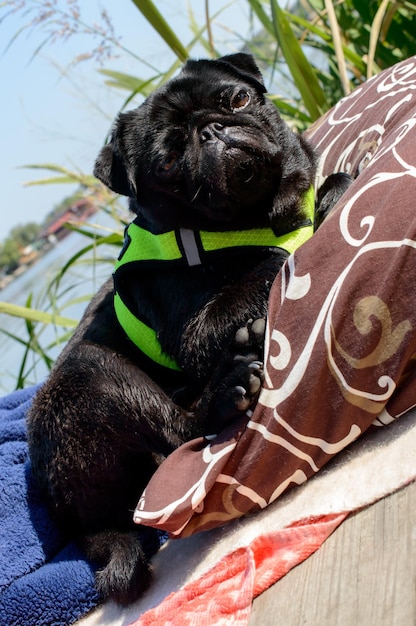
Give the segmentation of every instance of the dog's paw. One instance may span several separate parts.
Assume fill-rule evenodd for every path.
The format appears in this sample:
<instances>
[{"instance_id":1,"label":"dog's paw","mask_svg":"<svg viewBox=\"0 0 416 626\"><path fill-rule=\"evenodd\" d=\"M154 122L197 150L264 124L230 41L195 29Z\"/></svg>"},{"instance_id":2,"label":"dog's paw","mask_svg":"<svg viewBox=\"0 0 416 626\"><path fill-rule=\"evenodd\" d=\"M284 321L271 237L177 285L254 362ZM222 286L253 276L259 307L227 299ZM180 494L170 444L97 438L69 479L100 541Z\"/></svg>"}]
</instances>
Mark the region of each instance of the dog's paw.
<instances>
[{"instance_id":1,"label":"dog's paw","mask_svg":"<svg viewBox=\"0 0 416 626\"><path fill-rule=\"evenodd\" d=\"M264 342L266 323L265 318L256 318L258 319L248 321L246 325L238 329L230 348L234 361L241 361L246 359L250 359L253 361L261 361L263 358Z\"/></svg>"},{"instance_id":2,"label":"dog's paw","mask_svg":"<svg viewBox=\"0 0 416 626\"><path fill-rule=\"evenodd\" d=\"M264 341L266 321L263 317L254 320L250 320L243 326L238 329L206 388L196 404L195 413L199 421L204 422L205 427L212 432L220 430L233 419L242 415L256 403L264 380L263 361Z\"/></svg>"},{"instance_id":3,"label":"dog's paw","mask_svg":"<svg viewBox=\"0 0 416 626\"><path fill-rule=\"evenodd\" d=\"M138 527L137 531L127 532L112 530L97 532L81 538L79 542L87 557L96 567L96 589L103 600L111 599L121 605L126 606L137 600L149 586L151 579L150 557L160 548L159 534L155 529Z\"/></svg>"},{"instance_id":4,"label":"dog's paw","mask_svg":"<svg viewBox=\"0 0 416 626\"><path fill-rule=\"evenodd\" d=\"M219 416L223 422L227 422L240 414L244 413L254 405L258 398L264 378L263 367L263 363L259 361L254 361L249 357L239 357L235 362L235 366L224 381L218 393L216 400L216 408Z\"/></svg>"},{"instance_id":5,"label":"dog's paw","mask_svg":"<svg viewBox=\"0 0 416 626\"><path fill-rule=\"evenodd\" d=\"M264 378L263 365L263 355L264 339L266 322L264 318L259 318L255 320L251 320L237 331L229 349L230 357L230 365L218 386L215 401L215 412L223 423L245 412L253 406L258 398Z\"/></svg>"}]
</instances>

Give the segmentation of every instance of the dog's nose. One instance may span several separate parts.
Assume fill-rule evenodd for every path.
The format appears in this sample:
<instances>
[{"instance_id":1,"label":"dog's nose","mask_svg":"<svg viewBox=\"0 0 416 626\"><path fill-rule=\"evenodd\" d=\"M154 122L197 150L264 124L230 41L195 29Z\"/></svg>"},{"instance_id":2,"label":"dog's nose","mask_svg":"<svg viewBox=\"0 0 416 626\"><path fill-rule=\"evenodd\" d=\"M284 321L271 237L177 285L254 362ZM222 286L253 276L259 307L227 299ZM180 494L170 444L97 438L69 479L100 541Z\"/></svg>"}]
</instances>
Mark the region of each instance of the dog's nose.
<instances>
[{"instance_id":1,"label":"dog's nose","mask_svg":"<svg viewBox=\"0 0 416 626\"><path fill-rule=\"evenodd\" d=\"M212 122L203 127L199 135L200 140L201 144L211 141L215 141L223 137L226 133L224 126L218 122Z\"/></svg>"}]
</instances>

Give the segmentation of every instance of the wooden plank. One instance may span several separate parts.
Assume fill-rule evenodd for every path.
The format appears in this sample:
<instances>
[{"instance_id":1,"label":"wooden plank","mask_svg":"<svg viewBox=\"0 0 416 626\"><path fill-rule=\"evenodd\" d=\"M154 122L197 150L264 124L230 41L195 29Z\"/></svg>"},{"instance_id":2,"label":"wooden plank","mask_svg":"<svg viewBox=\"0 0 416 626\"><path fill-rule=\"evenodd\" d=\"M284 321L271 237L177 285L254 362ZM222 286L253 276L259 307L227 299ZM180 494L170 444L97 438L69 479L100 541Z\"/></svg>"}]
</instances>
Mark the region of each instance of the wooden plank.
<instances>
[{"instance_id":1,"label":"wooden plank","mask_svg":"<svg viewBox=\"0 0 416 626\"><path fill-rule=\"evenodd\" d=\"M410 485L346 519L315 554L294 569L254 601L249 626L275 626L279 624L290 626L416 626L416 481Z\"/></svg>"}]
</instances>

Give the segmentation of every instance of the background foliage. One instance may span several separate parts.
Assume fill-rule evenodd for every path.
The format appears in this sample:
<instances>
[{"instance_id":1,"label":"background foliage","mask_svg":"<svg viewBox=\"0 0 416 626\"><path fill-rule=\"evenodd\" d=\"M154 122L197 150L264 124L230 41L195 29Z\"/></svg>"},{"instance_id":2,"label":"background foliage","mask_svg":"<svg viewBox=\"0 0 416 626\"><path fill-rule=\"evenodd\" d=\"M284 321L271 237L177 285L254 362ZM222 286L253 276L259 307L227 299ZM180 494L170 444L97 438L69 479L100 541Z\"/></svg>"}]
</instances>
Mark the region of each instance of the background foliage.
<instances>
[{"instance_id":1,"label":"background foliage","mask_svg":"<svg viewBox=\"0 0 416 626\"><path fill-rule=\"evenodd\" d=\"M99 42L95 49L78 57L74 62L88 60L103 65L115 49L137 61L137 69L147 66L146 77L98 67L103 79L112 88L125 92L123 108L137 103L174 74L179 67L197 48L210 57L218 56L237 49L252 52L271 86L269 96L292 127L303 130L358 85L387 67L416 53L416 2L412 0L301 0L284 5L281 0L248 0L231 2L237 12L244 5L250 22L249 35L244 39L228 24L222 25L222 32L228 32L234 47L230 50L224 37L216 41L215 28L221 21L222 10L212 16L209 0L205 2L205 20L198 24L189 5L189 30L192 38L186 45L179 39L152 0L123 0L118 4L122 11L124 2L132 2L163 41L174 60L164 69L152 68L133 51L124 49L107 13L103 11L101 25L83 23L81 9L76 0L66 0L62 9L56 0L5 0L0 6L0 19L6 19L9 12L20 11L25 19L21 30L12 37L10 43L15 43L25 32L36 29L44 33L44 39L36 54L45 46L54 44L58 37L76 36L80 31L88 33ZM84 254L103 244L115 246L114 257L122 239L122 232L125 221L116 197L109 194L91 175L65 170L58 165L39 164L31 168L44 169L48 175L32 184L77 183L82 194L98 197L102 209L114 217L114 227L110 233L103 233L90 227L77 228L89 239L85 247L62 267L45 292L46 296L41 308L33 308L30 294L25 308L0 301L0 314L22 317L25 321L27 337L13 336L14 340L25 345L25 356L16 379L17 388L28 384L31 368L26 369L28 353L33 353L50 367L53 360L47 355L51 345L44 346L40 340L45 323L63 327L63 336L66 341L77 321L61 315L58 294L62 278L71 267L81 261ZM13 254L13 244L20 235L13 232L0 249L1 254ZM230 15L230 3L224 3Z\"/></svg>"}]
</instances>

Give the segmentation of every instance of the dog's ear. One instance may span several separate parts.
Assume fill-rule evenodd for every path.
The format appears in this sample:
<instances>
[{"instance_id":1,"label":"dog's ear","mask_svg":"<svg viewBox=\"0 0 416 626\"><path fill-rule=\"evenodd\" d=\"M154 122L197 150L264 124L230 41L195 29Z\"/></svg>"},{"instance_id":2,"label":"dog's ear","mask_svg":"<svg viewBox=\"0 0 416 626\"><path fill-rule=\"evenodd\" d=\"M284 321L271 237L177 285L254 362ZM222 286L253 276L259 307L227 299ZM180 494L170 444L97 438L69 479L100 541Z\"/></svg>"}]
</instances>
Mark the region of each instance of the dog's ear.
<instances>
[{"instance_id":1,"label":"dog's ear","mask_svg":"<svg viewBox=\"0 0 416 626\"><path fill-rule=\"evenodd\" d=\"M240 74L251 79L250 83L253 79L262 86L265 92L263 77L252 55L245 53L235 53L237 54L226 55L217 60L227 63L237 69Z\"/></svg>"},{"instance_id":2,"label":"dog's ear","mask_svg":"<svg viewBox=\"0 0 416 626\"><path fill-rule=\"evenodd\" d=\"M117 126L113 132L109 143L102 148L95 163L94 170L94 175L102 182L114 192L127 196L131 195L131 187L126 169L117 146Z\"/></svg>"}]
</instances>

